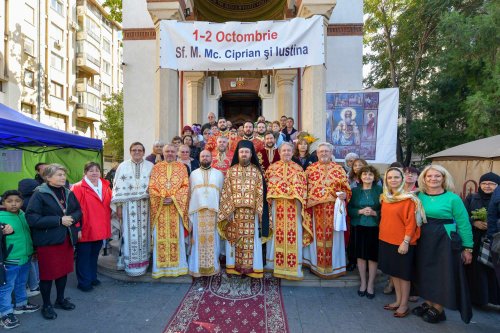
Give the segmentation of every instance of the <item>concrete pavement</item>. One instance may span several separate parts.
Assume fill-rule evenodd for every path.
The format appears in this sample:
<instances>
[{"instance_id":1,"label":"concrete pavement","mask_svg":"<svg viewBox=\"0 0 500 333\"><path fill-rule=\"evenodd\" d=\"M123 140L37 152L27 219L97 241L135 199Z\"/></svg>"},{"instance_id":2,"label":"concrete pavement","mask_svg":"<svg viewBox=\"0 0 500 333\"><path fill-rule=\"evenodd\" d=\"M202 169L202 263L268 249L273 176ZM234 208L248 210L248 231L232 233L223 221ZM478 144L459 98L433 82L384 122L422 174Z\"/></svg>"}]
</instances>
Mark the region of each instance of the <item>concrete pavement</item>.
<instances>
[{"instance_id":1,"label":"concrete pavement","mask_svg":"<svg viewBox=\"0 0 500 333\"><path fill-rule=\"evenodd\" d=\"M145 333L161 333L189 288L188 284L142 283L122 282L100 275L101 285L91 292L85 293L76 289L76 278L72 273L69 278L66 295L76 304L76 310L70 311L56 310L58 317L54 322L43 319L40 312L18 315L21 325L13 332L50 333L56 332L87 333L99 332L108 333L138 332ZM412 315L401 319L393 318L390 311L383 310L383 305L392 301L393 296L382 295L383 284L377 286L375 299L371 300L357 296L356 287L337 288L297 287L284 286L282 290L290 332L295 333L321 332L326 333L345 332L396 333L409 332L430 333L458 333L462 332L473 333L489 333L500 332L500 310L484 311L475 308L472 323L468 325L462 323L458 313L454 311L447 311L448 320L443 323L431 325ZM41 296L31 298L34 303L41 304ZM55 287L53 287L53 300L55 297Z\"/></svg>"}]
</instances>

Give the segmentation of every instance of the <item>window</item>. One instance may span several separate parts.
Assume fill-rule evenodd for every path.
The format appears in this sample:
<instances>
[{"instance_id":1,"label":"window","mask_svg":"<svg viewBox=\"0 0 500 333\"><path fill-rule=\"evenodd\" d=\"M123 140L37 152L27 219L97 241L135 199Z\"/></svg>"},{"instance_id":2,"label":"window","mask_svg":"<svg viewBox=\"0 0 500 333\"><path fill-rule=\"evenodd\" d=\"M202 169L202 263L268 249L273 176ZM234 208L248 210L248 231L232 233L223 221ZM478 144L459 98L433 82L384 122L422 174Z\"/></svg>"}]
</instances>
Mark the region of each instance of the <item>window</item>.
<instances>
[{"instance_id":1,"label":"window","mask_svg":"<svg viewBox=\"0 0 500 333\"><path fill-rule=\"evenodd\" d=\"M111 93L111 89L109 85L103 83L102 86L102 95L106 97L110 97Z\"/></svg>"},{"instance_id":2,"label":"window","mask_svg":"<svg viewBox=\"0 0 500 333\"><path fill-rule=\"evenodd\" d=\"M51 67L57 70L62 71L64 70L63 62L63 58L53 53L51 55Z\"/></svg>"},{"instance_id":3,"label":"window","mask_svg":"<svg viewBox=\"0 0 500 333\"><path fill-rule=\"evenodd\" d=\"M75 128L79 131L85 133L89 130L90 130L90 124L88 122L84 122L80 120L76 120L75 123Z\"/></svg>"},{"instance_id":4,"label":"window","mask_svg":"<svg viewBox=\"0 0 500 333\"><path fill-rule=\"evenodd\" d=\"M34 56L34 42L31 38L24 36L24 52L29 55L32 56Z\"/></svg>"},{"instance_id":5,"label":"window","mask_svg":"<svg viewBox=\"0 0 500 333\"><path fill-rule=\"evenodd\" d=\"M55 43L62 44L64 40L64 33L63 29L60 28L54 24L51 24L50 35L50 39L53 45L57 44Z\"/></svg>"},{"instance_id":6,"label":"window","mask_svg":"<svg viewBox=\"0 0 500 333\"><path fill-rule=\"evenodd\" d=\"M100 28L98 24L88 17L86 19L86 30L89 36L96 40L96 41L100 42L100 37L101 33L100 32Z\"/></svg>"},{"instance_id":7,"label":"window","mask_svg":"<svg viewBox=\"0 0 500 333\"><path fill-rule=\"evenodd\" d=\"M101 14L98 8L97 7L90 3L88 3L88 7L91 12L98 18L101 18Z\"/></svg>"},{"instance_id":8,"label":"window","mask_svg":"<svg viewBox=\"0 0 500 333\"><path fill-rule=\"evenodd\" d=\"M104 60L103 61L103 69L106 74L111 75L111 65L108 61Z\"/></svg>"},{"instance_id":9,"label":"window","mask_svg":"<svg viewBox=\"0 0 500 333\"><path fill-rule=\"evenodd\" d=\"M57 98L62 99L63 99L63 85L60 84L53 81L51 82L52 84L51 95Z\"/></svg>"},{"instance_id":10,"label":"window","mask_svg":"<svg viewBox=\"0 0 500 333\"><path fill-rule=\"evenodd\" d=\"M47 111L45 111L46 116L48 117L48 121L49 125L56 128L61 130L66 131L67 127L66 125L67 121L66 116L58 114L53 112Z\"/></svg>"},{"instance_id":11,"label":"window","mask_svg":"<svg viewBox=\"0 0 500 333\"><path fill-rule=\"evenodd\" d=\"M29 5L30 4L25 3L25 18L24 18L26 22L32 25L35 25L35 12L34 8Z\"/></svg>"},{"instance_id":12,"label":"window","mask_svg":"<svg viewBox=\"0 0 500 333\"><path fill-rule=\"evenodd\" d=\"M21 103L21 112L30 116L30 117L34 115L35 114L34 109L35 109L33 105L27 104L25 103Z\"/></svg>"},{"instance_id":13,"label":"window","mask_svg":"<svg viewBox=\"0 0 500 333\"><path fill-rule=\"evenodd\" d=\"M111 54L111 45L109 41L107 39L103 38L103 49L106 53Z\"/></svg>"},{"instance_id":14,"label":"window","mask_svg":"<svg viewBox=\"0 0 500 333\"><path fill-rule=\"evenodd\" d=\"M27 87L33 88L34 86L34 72L30 70L25 69L24 71L23 82L24 80L24 85Z\"/></svg>"},{"instance_id":15,"label":"window","mask_svg":"<svg viewBox=\"0 0 500 333\"><path fill-rule=\"evenodd\" d=\"M64 16L63 9L63 1L61 0L51 0L51 8L55 11L62 16Z\"/></svg>"}]
</instances>

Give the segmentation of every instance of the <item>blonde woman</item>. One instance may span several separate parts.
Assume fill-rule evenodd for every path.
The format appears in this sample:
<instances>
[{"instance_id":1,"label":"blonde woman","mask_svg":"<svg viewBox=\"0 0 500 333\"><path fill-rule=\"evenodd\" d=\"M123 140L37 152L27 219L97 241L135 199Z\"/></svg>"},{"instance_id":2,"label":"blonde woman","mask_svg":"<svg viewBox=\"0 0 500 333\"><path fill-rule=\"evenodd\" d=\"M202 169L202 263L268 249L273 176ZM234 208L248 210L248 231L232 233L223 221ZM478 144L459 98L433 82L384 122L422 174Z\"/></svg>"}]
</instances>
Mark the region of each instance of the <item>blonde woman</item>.
<instances>
[{"instance_id":1,"label":"blonde woman","mask_svg":"<svg viewBox=\"0 0 500 333\"><path fill-rule=\"evenodd\" d=\"M459 310L463 321L468 323L472 316L471 304L463 264L470 264L472 260L473 237L468 213L460 197L452 192L454 186L451 176L447 170L439 165L430 165L423 170L418 179L420 191L418 196L421 201L427 216L427 222L421 225L421 236L417 248L417 277L416 282L419 294L425 301L422 305L412 310L415 315L422 317L425 322L436 323L446 320L444 307L454 310Z\"/></svg>"},{"instance_id":2,"label":"blonde woman","mask_svg":"<svg viewBox=\"0 0 500 333\"><path fill-rule=\"evenodd\" d=\"M381 196L381 220L379 228L379 267L382 271L390 276L394 284L396 296L395 302L385 305L383 309L394 311L394 318L402 318L407 316L410 311L408 303L410 291L410 282L414 276L413 270L415 257L415 247L420 234L418 226L425 217L420 202L415 195L404 190L404 175L402 169L395 167L391 167L385 172L383 192Z\"/></svg>"}]
</instances>

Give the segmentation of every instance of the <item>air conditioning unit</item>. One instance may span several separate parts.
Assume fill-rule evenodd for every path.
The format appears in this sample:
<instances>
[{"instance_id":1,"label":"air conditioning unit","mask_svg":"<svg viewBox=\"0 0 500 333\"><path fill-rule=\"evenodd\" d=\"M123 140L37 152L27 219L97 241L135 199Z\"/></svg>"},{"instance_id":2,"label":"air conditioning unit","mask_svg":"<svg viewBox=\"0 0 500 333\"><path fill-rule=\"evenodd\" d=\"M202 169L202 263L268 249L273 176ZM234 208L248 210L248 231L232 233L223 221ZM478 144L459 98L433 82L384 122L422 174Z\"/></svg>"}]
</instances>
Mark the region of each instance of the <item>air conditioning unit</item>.
<instances>
[{"instance_id":1,"label":"air conditioning unit","mask_svg":"<svg viewBox=\"0 0 500 333\"><path fill-rule=\"evenodd\" d=\"M71 96L70 99L70 103L78 103L78 97L76 96Z\"/></svg>"},{"instance_id":2,"label":"air conditioning unit","mask_svg":"<svg viewBox=\"0 0 500 333\"><path fill-rule=\"evenodd\" d=\"M70 24L72 29L77 30L78 30L79 26L77 22L72 21Z\"/></svg>"},{"instance_id":3,"label":"air conditioning unit","mask_svg":"<svg viewBox=\"0 0 500 333\"><path fill-rule=\"evenodd\" d=\"M54 41L54 48L61 50L60 49L62 48L62 44L59 40L55 40L57 41Z\"/></svg>"}]
</instances>

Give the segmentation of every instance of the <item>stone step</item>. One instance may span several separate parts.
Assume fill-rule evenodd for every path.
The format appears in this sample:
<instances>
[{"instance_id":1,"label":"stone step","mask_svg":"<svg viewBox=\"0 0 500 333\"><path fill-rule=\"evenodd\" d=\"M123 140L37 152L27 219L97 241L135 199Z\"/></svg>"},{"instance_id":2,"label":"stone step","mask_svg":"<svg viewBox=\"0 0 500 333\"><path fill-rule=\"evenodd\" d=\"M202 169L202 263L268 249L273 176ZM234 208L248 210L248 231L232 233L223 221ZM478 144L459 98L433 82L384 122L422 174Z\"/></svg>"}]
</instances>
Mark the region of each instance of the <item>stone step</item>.
<instances>
[{"instance_id":1,"label":"stone step","mask_svg":"<svg viewBox=\"0 0 500 333\"><path fill-rule=\"evenodd\" d=\"M113 250L105 256L100 255L98 262L98 269L99 273L117 280L128 282L171 283L192 284L192 276L186 275L174 278L168 277L164 277L157 279L152 278L151 273L151 267L149 268L147 273L141 276L136 277L128 276L124 271L118 270L116 265L117 257ZM328 280L322 279L311 273L308 268L303 268L304 280L296 281L281 279L281 286L304 287L349 287L358 286L360 282L359 276L357 271L349 272L345 275L335 279ZM379 271L375 283L377 284L386 281L387 277Z\"/></svg>"}]
</instances>

